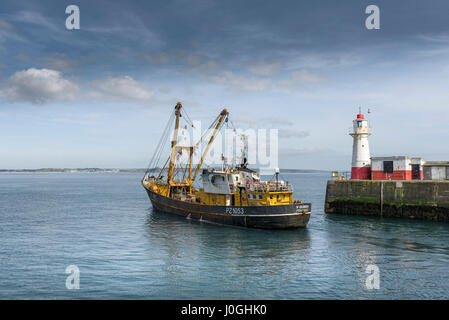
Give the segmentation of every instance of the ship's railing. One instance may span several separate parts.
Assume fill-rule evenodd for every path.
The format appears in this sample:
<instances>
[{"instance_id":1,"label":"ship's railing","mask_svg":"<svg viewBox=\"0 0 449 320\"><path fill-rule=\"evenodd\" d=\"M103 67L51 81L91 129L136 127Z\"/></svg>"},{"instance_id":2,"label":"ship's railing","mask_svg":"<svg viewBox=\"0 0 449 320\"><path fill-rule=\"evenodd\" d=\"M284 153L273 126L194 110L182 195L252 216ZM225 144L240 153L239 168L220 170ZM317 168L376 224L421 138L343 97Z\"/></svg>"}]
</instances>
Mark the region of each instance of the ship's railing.
<instances>
[{"instance_id":1,"label":"ship's railing","mask_svg":"<svg viewBox=\"0 0 449 320\"><path fill-rule=\"evenodd\" d=\"M370 134L371 136L372 132L372 128L373 127L369 126L362 132L355 132L358 134ZM354 127L352 126L347 129L349 135L353 135L354 133Z\"/></svg>"},{"instance_id":2,"label":"ship's railing","mask_svg":"<svg viewBox=\"0 0 449 320\"><path fill-rule=\"evenodd\" d=\"M260 192L278 192L293 191L292 186L288 184L283 184L277 183L279 184L273 183L268 183L266 184L254 184L249 187L249 191Z\"/></svg>"}]
</instances>

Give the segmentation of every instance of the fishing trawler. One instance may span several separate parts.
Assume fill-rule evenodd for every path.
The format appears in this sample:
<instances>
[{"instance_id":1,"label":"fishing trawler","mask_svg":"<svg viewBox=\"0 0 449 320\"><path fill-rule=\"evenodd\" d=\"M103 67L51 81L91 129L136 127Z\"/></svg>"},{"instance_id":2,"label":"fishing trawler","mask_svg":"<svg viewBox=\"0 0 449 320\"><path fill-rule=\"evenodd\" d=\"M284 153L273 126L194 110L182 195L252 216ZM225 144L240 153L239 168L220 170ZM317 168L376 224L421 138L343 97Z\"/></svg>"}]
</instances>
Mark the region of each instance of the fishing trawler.
<instances>
[{"instance_id":1,"label":"fishing trawler","mask_svg":"<svg viewBox=\"0 0 449 320\"><path fill-rule=\"evenodd\" d=\"M255 171L247 168L247 161L244 156L240 163L234 166L224 166L220 169L208 168L201 169L208 151L217 134L224 125L229 123L229 112L224 108L196 145L189 145L178 142L180 120L182 116L192 127L193 125L179 101L170 118L147 171L141 182L154 206L157 210L205 222L242 227L269 229L286 229L302 227L306 226L310 218L311 204L302 202L298 200L293 201L293 193L292 186L280 179L278 168L272 181L262 181L259 174ZM193 165L192 160L195 150L199 149L201 141L207 143L198 164ZM172 130L170 124L174 122L174 130L167 159L162 157L164 147ZM201 170L202 187L194 186L195 181Z\"/></svg>"}]
</instances>

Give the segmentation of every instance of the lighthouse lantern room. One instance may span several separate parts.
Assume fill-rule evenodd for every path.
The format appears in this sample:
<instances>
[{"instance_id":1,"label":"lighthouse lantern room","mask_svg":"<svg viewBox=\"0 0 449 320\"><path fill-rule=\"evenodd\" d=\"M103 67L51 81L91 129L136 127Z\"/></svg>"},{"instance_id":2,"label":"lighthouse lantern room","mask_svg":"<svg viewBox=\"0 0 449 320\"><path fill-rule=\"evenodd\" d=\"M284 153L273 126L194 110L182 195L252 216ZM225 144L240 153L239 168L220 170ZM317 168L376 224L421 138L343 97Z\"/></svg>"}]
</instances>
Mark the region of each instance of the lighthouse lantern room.
<instances>
[{"instance_id":1,"label":"lighthouse lantern room","mask_svg":"<svg viewBox=\"0 0 449 320\"><path fill-rule=\"evenodd\" d=\"M355 120L353 120L353 130L350 134L353 138L353 151L352 160L351 179L371 179L371 163L369 145L368 138L371 133L368 126L368 122L360 111Z\"/></svg>"}]
</instances>

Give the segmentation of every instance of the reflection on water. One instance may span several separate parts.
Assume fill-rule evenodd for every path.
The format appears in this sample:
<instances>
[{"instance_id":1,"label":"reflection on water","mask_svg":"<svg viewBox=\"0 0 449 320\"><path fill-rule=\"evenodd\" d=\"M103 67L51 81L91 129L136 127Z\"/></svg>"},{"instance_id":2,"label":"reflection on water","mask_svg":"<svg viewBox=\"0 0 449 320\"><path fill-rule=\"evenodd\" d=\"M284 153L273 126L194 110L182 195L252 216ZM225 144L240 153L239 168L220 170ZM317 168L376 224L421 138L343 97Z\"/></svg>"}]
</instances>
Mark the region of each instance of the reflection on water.
<instances>
[{"instance_id":1,"label":"reflection on water","mask_svg":"<svg viewBox=\"0 0 449 320\"><path fill-rule=\"evenodd\" d=\"M323 214L324 194L328 174L292 174L283 176L295 186L295 198L312 203L312 214L308 227L295 230L258 230L210 224L163 213L152 209L150 202L140 184L140 174L125 174L62 174L0 175L0 298L52 298L199 299L346 299L449 298L449 277L446 269L449 259L449 224L422 221L334 215ZM80 290L72 291L65 288L65 267L74 263L80 267ZM367 265L376 264L380 271L380 289L371 291L365 288Z\"/></svg>"},{"instance_id":2,"label":"reflection on water","mask_svg":"<svg viewBox=\"0 0 449 320\"><path fill-rule=\"evenodd\" d=\"M299 259L303 261L307 259L307 255L310 250L310 242L309 231L305 229L295 231L287 230L281 233L276 231L239 228L215 225L170 215L151 209L147 217L146 227L149 244L166 248L166 254L163 260L164 277L172 284L183 286L185 281L196 280L196 287L200 281L204 283L203 291L217 284L220 290L212 288L214 295L223 294L228 291L234 293L227 296L230 298L234 296L236 291L241 292L242 297L255 296L252 290L253 282L264 278L275 277L289 272L291 265L296 263ZM217 282L208 283L212 280Z\"/></svg>"}]
</instances>

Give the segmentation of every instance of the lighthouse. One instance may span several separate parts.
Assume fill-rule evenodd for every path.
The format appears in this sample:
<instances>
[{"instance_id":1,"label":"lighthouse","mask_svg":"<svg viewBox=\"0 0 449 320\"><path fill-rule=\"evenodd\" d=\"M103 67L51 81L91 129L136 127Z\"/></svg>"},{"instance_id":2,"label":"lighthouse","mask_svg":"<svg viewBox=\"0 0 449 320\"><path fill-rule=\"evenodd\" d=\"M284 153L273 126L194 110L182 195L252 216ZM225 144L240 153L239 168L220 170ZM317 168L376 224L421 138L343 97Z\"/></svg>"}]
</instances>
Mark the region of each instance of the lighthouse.
<instances>
[{"instance_id":1,"label":"lighthouse","mask_svg":"<svg viewBox=\"0 0 449 320\"><path fill-rule=\"evenodd\" d=\"M351 178L352 180L359 179L371 179L371 162L370 155L368 138L371 133L368 127L368 122L363 115L360 110L355 120L353 120L353 130L350 134L353 138L353 150L352 161Z\"/></svg>"}]
</instances>

